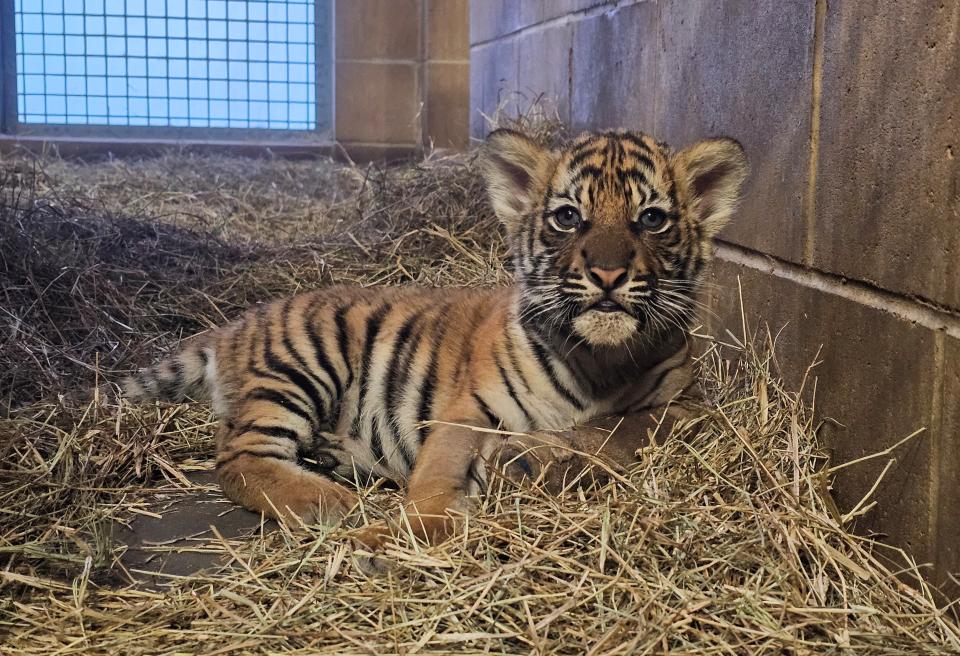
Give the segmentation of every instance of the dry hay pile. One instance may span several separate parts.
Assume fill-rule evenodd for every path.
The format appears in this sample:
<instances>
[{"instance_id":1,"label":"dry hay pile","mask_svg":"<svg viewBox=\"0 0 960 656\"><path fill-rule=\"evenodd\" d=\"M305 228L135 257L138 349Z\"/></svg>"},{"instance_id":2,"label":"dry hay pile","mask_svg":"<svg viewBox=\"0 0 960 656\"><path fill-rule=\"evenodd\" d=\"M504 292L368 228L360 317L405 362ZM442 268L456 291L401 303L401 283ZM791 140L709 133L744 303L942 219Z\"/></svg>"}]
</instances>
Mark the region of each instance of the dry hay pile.
<instances>
[{"instance_id":1,"label":"dry hay pile","mask_svg":"<svg viewBox=\"0 0 960 656\"><path fill-rule=\"evenodd\" d=\"M395 168L343 166L327 161L246 160L173 153L155 159L87 164L8 157L0 174L0 513L0 651L11 653L546 653L848 653L853 654L958 653L960 636L929 588L906 586L890 569L915 580L915 569L906 556L848 532L850 518L839 516L827 493L831 472L820 457L808 407L774 377L771 357L746 346L709 349L702 364L704 378L721 411L698 436L668 440L647 450L627 477L598 490L573 489L561 498L504 486L491 492L462 535L434 548L406 545L391 552L399 567L388 577L369 579L357 571L340 530L261 531L239 540L211 533L196 538L194 550L223 555L216 569L153 587L131 584L112 527L154 510L150 499L199 493L187 475L212 468L211 424L207 409L198 406L134 407L88 397L98 380L149 360L179 336L213 324L253 302L332 281L465 285L505 280L503 247L469 158L435 159ZM376 491L366 501L384 507L396 502L395 493Z\"/></svg>"}]
</instances>

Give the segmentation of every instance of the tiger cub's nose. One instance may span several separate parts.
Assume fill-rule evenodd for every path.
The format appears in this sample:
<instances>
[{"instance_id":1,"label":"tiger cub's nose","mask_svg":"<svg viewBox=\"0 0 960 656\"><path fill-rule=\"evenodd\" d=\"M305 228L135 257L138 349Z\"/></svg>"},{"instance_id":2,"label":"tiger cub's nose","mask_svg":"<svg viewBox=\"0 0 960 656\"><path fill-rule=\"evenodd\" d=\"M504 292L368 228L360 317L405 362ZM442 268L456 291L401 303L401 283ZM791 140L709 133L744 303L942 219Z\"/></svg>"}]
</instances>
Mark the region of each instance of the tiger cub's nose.
<instances>
[{"instance_id":1,"label":"tiger cub's nose","mask_svg":"<svg viewBox=\"0 0 960 656\"><path fill-rule=\"evenodd\" d=\"M591 267L587 269L587 275L591 282L600 288L605 291L611 291L623 285L627 280L627 269L623 267L612 269L608 269L597 267Z\"/></svg>"}]
</instances>

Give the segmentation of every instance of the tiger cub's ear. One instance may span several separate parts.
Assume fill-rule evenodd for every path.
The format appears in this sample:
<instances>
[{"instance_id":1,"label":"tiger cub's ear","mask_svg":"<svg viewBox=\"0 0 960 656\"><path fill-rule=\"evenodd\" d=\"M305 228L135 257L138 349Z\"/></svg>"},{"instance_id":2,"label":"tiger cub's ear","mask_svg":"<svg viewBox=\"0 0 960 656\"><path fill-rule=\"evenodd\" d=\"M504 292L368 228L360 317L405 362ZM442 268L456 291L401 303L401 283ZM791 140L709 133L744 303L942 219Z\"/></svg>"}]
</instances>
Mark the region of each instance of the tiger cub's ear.
<instances>
[{"instance_id":1,"label":"tiger cub's ear","mask_svg":"<svg viewBox=\"0 0 960 656\"><path fill-rule=\"evenodd\" d=\"M492 205L497 215L511 233L518 228L522 220L542 198L557 160L556 153L539 145L527 136L513 130L499 129L489 134L481 150L481 169Z\"/></svg>"},{"instance_id":2,"label":"tiger cub's ear","mask_svg":"<svg viewBox=\"0 0 960 656\"><path fill-rule=\"evenodd\" d=\"M692 217L703 227L706 237L713 237L723 228L736 208L742 185L749 173L748 162L741 143L729 138L716 138L699 142L675 154L672 162L678 181L687 191L687 200Z\"/></svg>"}]
</instances>

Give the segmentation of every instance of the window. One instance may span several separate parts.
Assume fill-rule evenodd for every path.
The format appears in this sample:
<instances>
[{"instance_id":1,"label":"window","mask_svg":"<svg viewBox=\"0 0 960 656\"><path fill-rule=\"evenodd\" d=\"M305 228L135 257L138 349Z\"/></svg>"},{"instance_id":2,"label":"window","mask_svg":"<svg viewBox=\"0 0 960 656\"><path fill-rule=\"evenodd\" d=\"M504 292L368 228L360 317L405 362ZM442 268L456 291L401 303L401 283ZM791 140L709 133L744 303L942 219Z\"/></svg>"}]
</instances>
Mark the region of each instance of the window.
<instances>
[{"instance_id":1,"label":"window","mask_svg":"<svg viewBox=\"0 0 960 656\"><path fill-rule=\"evenodd\" d=\"M7 116L7 127L15 123L17 133L43 134L53 129L65 135L82 126L89 133L102 126L119 135L126 127L185 132L199 128L207 135L221 128L236 136L248 131L330 133L332 109L331 0L12 0L12 19L15 36L15 76L5 61L5 97L16 91L15 120ZM4 38L9 36L9 17L4 23Z\"/></svg>"}]
</instances>

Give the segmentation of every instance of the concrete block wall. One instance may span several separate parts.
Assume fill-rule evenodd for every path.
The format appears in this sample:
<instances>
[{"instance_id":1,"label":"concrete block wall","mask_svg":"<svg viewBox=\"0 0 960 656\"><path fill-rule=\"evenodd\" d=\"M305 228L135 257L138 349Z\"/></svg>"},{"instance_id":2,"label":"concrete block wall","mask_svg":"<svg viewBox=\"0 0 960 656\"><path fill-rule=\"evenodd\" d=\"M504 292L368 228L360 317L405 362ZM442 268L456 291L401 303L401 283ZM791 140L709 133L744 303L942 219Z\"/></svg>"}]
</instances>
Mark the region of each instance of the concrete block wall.
<instances>
[{"instance_id":1,"label":"concrete block wall","mask_svg":"<svg viewBox=\"0 0 960 656\"><path fill-rule=\"evenodd\" d=\"M461 149L466 147L468 140L469 57L467 0L337 0L335 8L335 137L351 156L364 159L403 156L431 144L437 147Z\"/></svg>"},{"instance_id":2,"label":"concrete block wall","mask_svg":"<svg viewBox=\"0 0 960 656\"><path fill-rule=\"evenodd\" d=\"M780 328L779 363L785 375L797 383L819 352L822 364L815 368L818 414L831 419L822 432L839 462L879 451L921 427L926 431L897 452L897 465L887 474L874 510L859 520L860 530L885 535L892 544L907 546L938 584L960 576L960 95L960 0L884 2L748 0L473 0L470 5L470 124L473 137L484 136L483 116L546 93L564 120L578 129L625 127L648 131L677 146L721 133L741 140L752 160L753 172L740 215L723 235L713 276L720 287L711 300L718 317L714 326L740 332L740 290L751 324ZM865 495L886 462L881 458L843 473L834 486L842 506L851 507Z\"/></svg>"}]
</instances>

